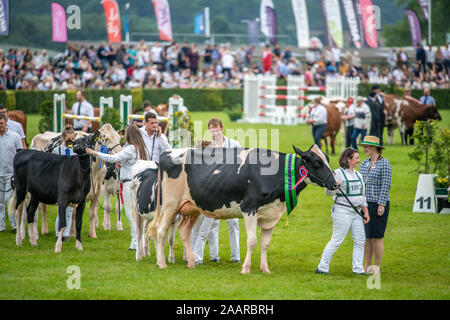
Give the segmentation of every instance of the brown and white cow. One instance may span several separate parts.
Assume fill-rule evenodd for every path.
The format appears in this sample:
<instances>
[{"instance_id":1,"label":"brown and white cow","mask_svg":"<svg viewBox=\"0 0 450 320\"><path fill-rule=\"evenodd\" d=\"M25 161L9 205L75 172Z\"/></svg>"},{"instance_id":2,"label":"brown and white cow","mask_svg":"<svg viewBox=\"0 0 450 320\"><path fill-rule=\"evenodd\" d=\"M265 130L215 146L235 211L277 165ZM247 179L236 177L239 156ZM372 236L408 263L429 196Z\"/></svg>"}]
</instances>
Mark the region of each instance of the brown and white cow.
<instances>
[{"instance_id":1,"label":"brown and white cow","mask_svg":"<svg viewBox=\"0 0 450 320\"><path fill-rule=\"evenodd\" d=\"M158 200L155 217L148 227L151 237L157 241L157 265L161 268L167 268L163 249L168 229L173 222L177 213L183 215L178 228L186 253L187 267L195 268L195 260L190 241L192 228L200 214L217 219L244 218L247 234L247 254L240 273L247 275L250 271L252 253L257 243L257 226L261 226L261 259L260 270L265 273L270 273L267 262L267 252L274 227L288 207L294 208L299 193L310 183L335 190L338 185L328 164L328 159L315 144L307 151L303 152L294 146L295 154L287 154L270 150L235 148L175 149L163 152L160 158L159 167L161 179L162 199L161 206ZM300 167L308 173L308 177L301 181ZM294 188L297 182L299 187Z\"/></svg>"},{"instance_id":2,"label":"brown and white cow","mask_svg":"<svg viewBox=\"0 0 450 320\"><path fill-rule=\"evenodd\" d=\"M386 118L386 125L388 128L388 133L389 137L388 141L389 145L394 143L394 131L397 127L400 131L403 146L408 144L408 136L413 134L415 121L422 121L428 119L433 119L442 120L438 110L434 105L424 105L410 99L407 99L393 95L385 94L384 99L387 113Z\"/></svg>"}]
</instances>

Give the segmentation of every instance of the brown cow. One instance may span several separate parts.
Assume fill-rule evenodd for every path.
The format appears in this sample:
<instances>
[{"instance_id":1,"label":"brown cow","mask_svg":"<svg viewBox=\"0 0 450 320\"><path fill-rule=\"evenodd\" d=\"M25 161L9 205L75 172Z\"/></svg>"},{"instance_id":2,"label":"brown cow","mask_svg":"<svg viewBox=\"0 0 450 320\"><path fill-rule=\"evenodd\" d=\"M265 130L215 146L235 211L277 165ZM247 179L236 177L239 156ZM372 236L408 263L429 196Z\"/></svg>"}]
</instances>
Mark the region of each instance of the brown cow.
<instances>
[{"instance_id":1,"label":"brown cow","mask_svg":"<svg viewBox=\"0 0 450 320\"><path fill-rule=\"evenodd\" d=\"M336 154L335 151L336 137L338 133L342 123L341 116L337 107L335 103L331 103L326 107L327 111L327 126L322 138L325 142L326 152L328 154L328 138L330 139L330 143L332 152L332 156Z\"/></svg>"},{"instance_id":2,"label":"brown cow","mask_svg":"<svg viewBox=\"0 0 450 320\"><path fill-rule=\"evenodd\" d=\"M25 135L26 135L27 129L27 118L25 113L21 110L12 110L7 112L10 119L19 123L20 123L23 129Z\"/></svg>"},{"instance_id":3,"label":"brown cow","mask_svg":"<svg viewBox=\"0 0 450 320\"><path fill-rule=\"evenodd\" d=\"M389 136L388 143L393 144L395 128L399 128L403 145L407 145L408 141L408 136L412 135L414 128L415 121L422 121L428 119L433 119L442 120L438 110L435 106L429 105L424 105L417 102L393 95L387 94L384 97L387 115L386 118L386 125L388 128L388 134ZM412 139L409 144L413 144Z\"/></svg>"}]
</instances>

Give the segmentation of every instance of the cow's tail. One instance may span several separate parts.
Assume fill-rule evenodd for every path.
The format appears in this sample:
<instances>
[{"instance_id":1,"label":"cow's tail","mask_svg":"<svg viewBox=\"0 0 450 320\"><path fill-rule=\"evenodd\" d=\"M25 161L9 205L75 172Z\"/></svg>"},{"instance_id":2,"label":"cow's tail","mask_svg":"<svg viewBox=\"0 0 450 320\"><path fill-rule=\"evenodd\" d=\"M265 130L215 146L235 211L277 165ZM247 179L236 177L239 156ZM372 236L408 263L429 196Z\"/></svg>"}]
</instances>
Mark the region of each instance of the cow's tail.
<instances>
[{"instance_id":1,"label":"cow's tail","mask_svg":"<svg viewBox=\"0 0 450 320\"><path fill-rule=\"evenodd\" d=\"M145 236L145 237L148 242L149 237L150 237L155 240L157 239L157 228L158 220L160 216L161 204L161 169L159 169L158 172L158 182L157 195L156 200L157 198L157 203L156 210L154 218L148 226Z\"/></svg>"},{"instance_id":2,"label":"cow's tail","mask_svg":"<svg viewBox=\"0 0 450 320\"><path fill-rule=\"evenodd\" d=\"M8 206L8 216L10 217L14 217L14 221L15 220L16 208L17 198L16 193L14 190L13 195L9 201Z\"/></svg>"}]
</instances>

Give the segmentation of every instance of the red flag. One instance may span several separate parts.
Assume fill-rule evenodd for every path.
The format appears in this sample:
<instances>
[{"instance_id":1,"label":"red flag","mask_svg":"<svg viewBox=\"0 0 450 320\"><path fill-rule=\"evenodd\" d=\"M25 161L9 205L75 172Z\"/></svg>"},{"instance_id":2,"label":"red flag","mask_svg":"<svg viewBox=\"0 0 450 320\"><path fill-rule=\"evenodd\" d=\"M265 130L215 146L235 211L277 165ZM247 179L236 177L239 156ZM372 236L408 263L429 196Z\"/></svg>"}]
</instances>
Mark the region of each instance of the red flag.
<instances>
[{"instance_id":1,"label":"red flag","mask_svg":"<svg viewBox=\"0 0 450 320\"><path fill-rule=\"evenodd\" d=\"M170 9L169 4L167 0L152 0L157 21L158 28L160 40L166 40L171 42L173 41L172 36L172 29L171 24Z\"/></svg>"},{"instance_id":2,"label":"red flag","mask_svg":"<svg viewBox=\"0 0 450 320\"><path fill-rule=\"evenodd\" d=\"M107 31L108 37L108 42L113 43L121 43L121 33L120 18L118 6L115 0L104 0L100 3L103 5L105 14Z\"/></svg>"},{"instance_id":3,"label":"red flag","mask_svg":"<svg viewBox=\"0 0 450 320\"><path fill-rule=\"evenodd\" d=\"M373 7L372 0L359 0L360 5L363 24L364 30L365 38L367 45L373 48L378 48L377 32L376 27L375 19L375 15Z\"/></svg>"}]
</instances>

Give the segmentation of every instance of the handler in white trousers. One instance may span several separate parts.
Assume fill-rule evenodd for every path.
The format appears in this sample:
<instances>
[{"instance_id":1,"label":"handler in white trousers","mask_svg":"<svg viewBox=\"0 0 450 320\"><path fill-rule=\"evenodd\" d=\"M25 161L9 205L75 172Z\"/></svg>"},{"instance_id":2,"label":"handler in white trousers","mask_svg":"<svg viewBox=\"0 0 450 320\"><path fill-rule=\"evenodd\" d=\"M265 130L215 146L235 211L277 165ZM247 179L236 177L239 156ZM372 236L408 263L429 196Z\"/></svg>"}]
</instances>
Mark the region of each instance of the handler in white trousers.
<instances>
[{"instance_id":1,"label":"handler in white trousers","mask_svg":"<svg viewBox=\"0 0 450 320\"><path fill-rule=\"evenodd\" d=\"M335 177L340 183L340 190L331 191L325 188L325 193L329 196L334 196L335 203L332 208L333 230L332 238L325 247L319 264L316 273L321 274L329 274L329 268L332 257L344 240L349 230L351 233L354 241L353 252L352 269L355 274L362 275L370 275L364 272L363 262L365 239L365 233L364 224L369 222L369 217L362 176L355 169L358 165L360 161L358 151L351 148L346 148L342 153L339 159L340 168L335 171ZM365 219L355 212L352 206L342 194L343 192L357 210L362 209Z\"/></svg>"},{"instance_id":2,"label":"handler in white trousers","mask_svg":"<svg viewBox=\"0 0 450 320\"><path fill-rule=\"evenodd\" d=\"M196 264L203 264L203 255L206 239L208 239L210 248L210 260L213 262L219 262L219 242L218 237L220 220L215 219L202 216L198 220L194 226L191 236L191 242L195 256ZM208 127L213 139L210 146L213 147L236 148L240 148L241 146L238 141L226 138L223 134L223 125L221 119L213 118L208 121ZM239 221L238 217L233 219L228 219L227 222L229 227L230 249L230 261L240 263L239 236Z\"/></svg>"},{"instance_id":3,"label":"handler in white trousers","mask_svg":"<svg viewBox=\"0 0 450 320\"><path fill-rule=\"evenodd\" d=\"M120 162L121 166L119 176L120 181L123 183L123 197L125 213L130 225L131 242L129 250L136 250L137 244L133 218L131 212L131 194L130 185L132 177L131 172L132 167L139 159L144 160L148 160L148 155L146 147L140 131L135 125L129 125L126 130L125 135L126 144L122 151L116 154L111 155L98 152L87 147L86 152L97 157L101 160L112 163L116 163Z\"/></svg>"}]
</instances>

